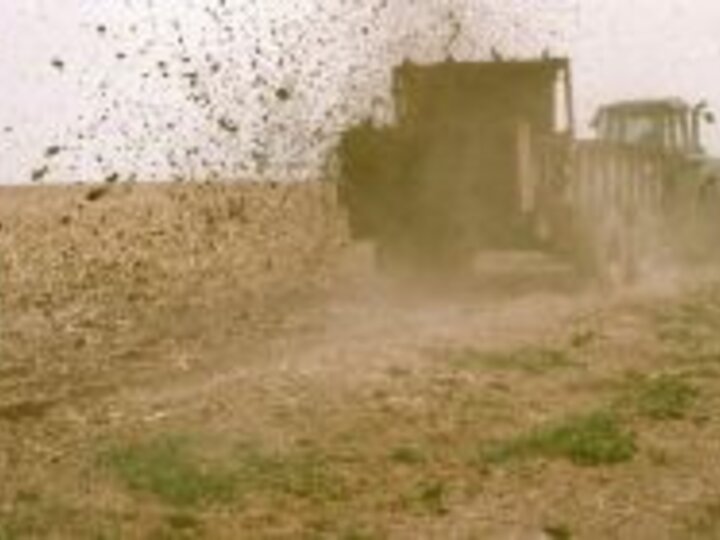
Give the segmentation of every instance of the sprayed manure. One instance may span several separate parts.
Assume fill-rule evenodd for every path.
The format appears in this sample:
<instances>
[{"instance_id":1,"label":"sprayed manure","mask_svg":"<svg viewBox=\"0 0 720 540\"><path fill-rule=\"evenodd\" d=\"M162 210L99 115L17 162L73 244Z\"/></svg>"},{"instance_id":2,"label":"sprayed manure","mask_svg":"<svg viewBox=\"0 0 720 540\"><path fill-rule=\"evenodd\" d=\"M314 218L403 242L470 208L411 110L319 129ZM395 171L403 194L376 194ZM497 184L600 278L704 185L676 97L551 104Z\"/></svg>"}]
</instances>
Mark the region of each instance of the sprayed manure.
<instances>
[{"instance_id":1,"label":"sprayed manure","mask_svg":"<svg viewBox=\"0 0 720 540\"><path fill-rule=\"evenodd\" d=\"M550 44L560 42L565 8L528 14L525 7L489 0L479 3L457 0L440 5L376 0L369 2L299 0L270 6L258 1L243 2L199 1L185 3L182 8L136 3L90 11L78 21L74 40L94 55L86 59L69 43L58 42L57 49L49 51L45 66L40 67L60 94L72 86L83 106L74 120L47 133L46 151L39 150L28 180L51 181L97 180L115 175L120 179L163 180L312 177L322 173L343 128L367 116L384 122L393 115L388 74L391 68L407 58L422 61L489 58L493 55L537 55ZM10 145L19 145L27 126L6 126Z\"/></svg>"}]
</instances>

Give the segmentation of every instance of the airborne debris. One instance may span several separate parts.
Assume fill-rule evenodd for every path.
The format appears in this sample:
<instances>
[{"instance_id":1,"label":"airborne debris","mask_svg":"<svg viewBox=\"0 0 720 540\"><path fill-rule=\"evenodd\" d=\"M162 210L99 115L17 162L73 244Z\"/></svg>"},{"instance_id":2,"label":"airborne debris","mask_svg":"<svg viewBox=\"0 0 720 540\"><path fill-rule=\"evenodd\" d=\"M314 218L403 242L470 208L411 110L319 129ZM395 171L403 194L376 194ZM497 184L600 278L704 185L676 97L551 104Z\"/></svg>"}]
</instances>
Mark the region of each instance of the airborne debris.
<instances>
[{"instance_id":1,"label":"airborne debris","mask_svg":"<svg viewBox=\"0 0 720 540\"><path fill-rule=\"evenodd\" d=\"M504 59L503 55L500 52L495 46L492 46L490 52L491 56L494 61L503 61Z\"/></svg>"},{"instance_id":2,"label":"airborne debris","mask_svg":"<svg viewBox=\"0 0 720 540\"><path fill-rule=\"evenodd\" d=\"M281 87L276 90L275 94L277 99L284 102L289 100L291 97L291 93L289 89L284 87Z\"/></svg>"},{"instance_id":3,"label":"airborne debris","mask_svg":"<svg viewBox=\"0 0 720 540\"><path fill-rule=\"evenodd\" d=\"M239 130L239 129L236 123L226 117L222 117L217 122L219 127L223 130L229 133L236 134Z\"/></svg>"},{"instance_id":4,"label":"airborne debris","mask_svg":"<svg viewBox=\"0 0 720 540\"><path fill-rule=\"evenodd\" d=\"M57 156L62 150L61 146L56 145L52 145L54 146L51 146L46 149L44 154L46 158L51 158Z\"/></svg>"},{"instance_id":5,"label":"airborne debris","mask_svg":"<svg viewBox=\"0 0 720 540\"><path fill-rule=\"evenodd\" d=\"M87 201L94 202L102 198L108 194L111 189L107 186L99 186L91 189L86 193L85 198Z\"/></svg>"},{"instance_id":6,"label":"airborne debris","mask_svg":"<svg viewBox=\"0 0 720 540\"><path fill-rule=\"evenodd\" d=\"M85 62L59 58L65 54L54 50L53 70L77 73L91 98L99 102L68 136L84 143L72 149L92 159L100 140L121 141L114 149L124 161L140 160L147 180L181 174L209 165L202 174L216 172L221 178L238 170L254 170L279 167L289 171L322 166L333 137L342 127L342 123L361 113L366 100L357 99L373 83L362 76L371 61L381 61L383 38L391 37L406 50L408 35L386 36L385 31L397 31L388 0L372 0L367 3L329 0L310 17L297 17L286 2L266 14L267 32L251 23L256 2L232 2L217 0L213 2L189 2L178 15L158 8L155 2L120 2L134 12L131 20L97 18L82 27L102 49L102 72L87 76ZM179 132L198 141L203 152L165 158L166 153L152 151L155 144L174 146ZM259 164L251 153L256 142L238 148L232 135L241 133L257 138L264 154ZM353 47L359 52L340 70L334 69L336 45ZM337 100L328 98L340 81L348 90ZM161 104L146 96L173 95L173 99ZM293 100L295 105L279 114L273 109ZM95 167L89 174L104 178L103 167ZM353 33L343 32L344 20L352 21ZM63 163L63 175L74 167L70 159ZM103 65L107 60L122 70L122 77L110 66ZM174 124L178 133L167 132L164 126ZM72 153L66 146L63 155Z\"/></svg>"},{"instance_id":7,"label":"airborne debris","mask_svg":"<svg viewBox=\"0 0 720 540\"><path fill-rule=\"evenodd\" d=\"M50 170L48 166L43 166L43 167L33 170L31 174L31 179L33 182L37 182L43 179L48 174Z\"/></svg>"}]
</instances>

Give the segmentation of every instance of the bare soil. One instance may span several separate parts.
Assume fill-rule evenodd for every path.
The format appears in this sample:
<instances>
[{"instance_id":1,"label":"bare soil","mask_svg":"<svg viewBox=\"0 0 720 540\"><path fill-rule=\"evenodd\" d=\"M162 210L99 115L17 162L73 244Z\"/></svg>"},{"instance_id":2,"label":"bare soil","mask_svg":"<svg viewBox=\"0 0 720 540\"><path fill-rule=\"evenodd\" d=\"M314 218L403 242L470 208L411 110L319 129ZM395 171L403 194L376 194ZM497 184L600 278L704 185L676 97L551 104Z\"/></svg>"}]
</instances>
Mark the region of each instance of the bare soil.
<instances>
[{"instance_id":1,"label":"bare soil","mask_svg":"<svg viewBox=\"0 0 720 540\"><path fill-rule=\"evenodd\" d=\"M4 263L3 319L0 378L0 538L105 539L125 538L550 539L710 539L720 537L720 296L712 271L670 276L624 291L599 290L578 282L568 268L539 254L487 254L478 258L474 274L463 282L395 283L374 273L370 248L326 236L333 220L304 216L317 225L285 228L293 238L273 253L277 264L264 268L274 279L241 280L226 269L247 267L224 254L195 274L188 262L177 273L145 275L148 282L97 287L71 277L80 267L97 268L96 263L58 263L56 270L70 273L64 281L39 270L19 242L51 251L71 236L87 239L87 223L74 223L48 246L41 217L28 212L27 202L11 208L0 203L0 236ZM122 244L136 261L154 250L180 266L188 238L135 250L138 236ZM226 251L250 233L231 232L238 216L225 214L218 224ZM324 241L296 256L299 230ZM177 207L153 203L172 224ZM72 281L75 288L65 295L49 293ZM269 219L252 230L272 235ZM35 237L13 223L34 223ZM92 259L116 260L118 250ZM127 301L130 290L144 291L142 297ZM181 220L191 230L196 215ZM269 244L257 241L256 256Z\"/></svg>"}]
</instances>

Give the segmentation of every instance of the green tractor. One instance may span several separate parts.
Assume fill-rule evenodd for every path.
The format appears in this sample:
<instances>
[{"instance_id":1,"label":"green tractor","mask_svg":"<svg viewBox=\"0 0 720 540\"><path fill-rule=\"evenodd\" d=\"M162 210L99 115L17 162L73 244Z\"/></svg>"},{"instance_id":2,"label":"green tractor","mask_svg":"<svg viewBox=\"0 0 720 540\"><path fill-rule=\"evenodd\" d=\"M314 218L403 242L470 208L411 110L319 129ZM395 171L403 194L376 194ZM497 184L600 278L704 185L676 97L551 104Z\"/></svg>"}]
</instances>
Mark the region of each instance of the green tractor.
<instances>
[{"instance_id":1,"label":"green tractor","mask_svg":"<svg viewBox=\"0 0 720 540\"><path fill-rule=\"evenodd\" d=\"M599 109L593 122L597 139L608 145L620 146L661 158L663 162L662 183L660 193L660 204L655 213L656 229L653 233L656 249L659 245L668 256L676 260L695 261L717 256L717 235L720 222L720 160L709 156L702 141L703 125L714 123L714 117L704 101L694 105L678 98L624 101L607 104ZM642 274L641 270L635 267L643 260L643 246L633 246L632 266L627 269L632 275ZM633 236L632 224L625 222L624 235ZM641 207L633 209L635 214L648 211Z\"/></svg>"}]
</instances>

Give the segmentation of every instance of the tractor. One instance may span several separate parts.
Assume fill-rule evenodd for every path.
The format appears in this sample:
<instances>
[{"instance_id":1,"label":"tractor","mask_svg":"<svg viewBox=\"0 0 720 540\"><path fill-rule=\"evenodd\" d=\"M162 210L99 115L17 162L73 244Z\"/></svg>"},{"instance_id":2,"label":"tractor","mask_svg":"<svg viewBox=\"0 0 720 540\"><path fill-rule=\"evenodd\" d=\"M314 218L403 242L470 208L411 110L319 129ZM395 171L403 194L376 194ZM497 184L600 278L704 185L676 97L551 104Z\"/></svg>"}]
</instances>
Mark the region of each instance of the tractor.
<instances>
[{"instance_id":1,"label":"tractor","mask_svg":"<svg viewBox=\"0 0 720 540\"><path fill-rule=\"evenodd\" d=\"M716 190L713 160L706 156L700 143L701 122L711 117L703 105L692 107L678 100L624 102L602 106L595 119L596 138L583 140L576 137L570 60L565 58L544 58L536 60L469 62L448 61L426 65L406 62L393 70L394 123L380 126L367 119L343 132L338 148L341 200L347 207L353 236L374 241L379 267L390 272L441 275L464 273L471 269L474 256L481 250L544 250L564 257L582 271L608 280L623 281L636 278L654 254L664 250L669 232L699 235L712 210L711 195Z\"/></svg>"}]
</instances>

